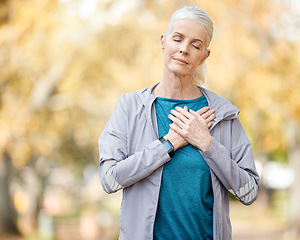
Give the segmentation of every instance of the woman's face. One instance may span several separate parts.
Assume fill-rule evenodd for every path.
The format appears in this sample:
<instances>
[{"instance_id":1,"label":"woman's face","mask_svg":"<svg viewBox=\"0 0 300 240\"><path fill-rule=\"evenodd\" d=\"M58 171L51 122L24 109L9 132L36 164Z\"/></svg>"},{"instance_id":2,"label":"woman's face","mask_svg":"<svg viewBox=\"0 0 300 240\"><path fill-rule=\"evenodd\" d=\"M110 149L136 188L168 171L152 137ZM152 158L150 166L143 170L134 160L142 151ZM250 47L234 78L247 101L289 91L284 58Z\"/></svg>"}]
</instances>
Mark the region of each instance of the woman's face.
<instances>
[{"instance_id":1,"label":"woman's face","mask_svg":"<svg viewBox=\"0 0 300 240\"><path fill-rule=\"evenodd\" d=\"M164 66L165 70L173 73L178 76L192 76L197 67L204 62L209 55L211 50L205 50L206 42L206 32L204 27L199 23L194 20L188 19L184 19L177 22L172 30L168 36L161 35L161 40L162 50L164 53Z\"/></svg>"}]
</instances>

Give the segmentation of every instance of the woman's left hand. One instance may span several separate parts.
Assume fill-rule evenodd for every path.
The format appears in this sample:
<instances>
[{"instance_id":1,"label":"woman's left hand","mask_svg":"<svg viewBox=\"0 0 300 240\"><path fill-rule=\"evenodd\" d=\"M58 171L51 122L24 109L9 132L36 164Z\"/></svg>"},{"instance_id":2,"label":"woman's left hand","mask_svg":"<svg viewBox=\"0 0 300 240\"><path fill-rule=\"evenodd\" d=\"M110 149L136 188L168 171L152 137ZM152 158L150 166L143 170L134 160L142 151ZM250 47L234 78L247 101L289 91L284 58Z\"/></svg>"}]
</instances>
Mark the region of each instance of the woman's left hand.
<instances>
[{"instance_id":1,"label":"woman's left hand","mask_svg":"<svg viewBox=\"0 0 300 240\"><path fill-rule=\"evenodd\" d=\"M203 108L196 112L191 109L189 111L185 106L184 108L176 107L175 110L171 110L172 115L171 113L168 118L174 122L170 126L173 130L184 138L188 142L202 151L208 150L211 144L212 138L209 129L211 125L211 121L214 117L214 110L211 110L207 107Z\"/></svg>"}]
</instances>

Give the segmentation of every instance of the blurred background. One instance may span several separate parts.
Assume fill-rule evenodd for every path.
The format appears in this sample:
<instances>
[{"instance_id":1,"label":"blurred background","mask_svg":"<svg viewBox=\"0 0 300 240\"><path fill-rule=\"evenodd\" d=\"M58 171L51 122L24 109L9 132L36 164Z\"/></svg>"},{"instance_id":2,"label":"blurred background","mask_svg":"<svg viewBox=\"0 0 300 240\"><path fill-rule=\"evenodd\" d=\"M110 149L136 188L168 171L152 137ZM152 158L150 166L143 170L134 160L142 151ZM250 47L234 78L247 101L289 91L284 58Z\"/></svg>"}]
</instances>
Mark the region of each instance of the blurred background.
<instances>
[{"instance_id":1,"label":"blurred background","mask_svg":"<svg viewBox=\"0 0 300 240\"><path fill-rule=\"evenodd\" d=\"M233 199L231 201L231 214L234 240L300 239L300 141L300 4L299 0L218 0L214 1L162 0L0 0L0 240L7 240L117 240L119 230L119 212L121 193L110 195L104 193L98 179L98 139L121 94L150 86L160 80L162 72L162 55L160 47L160 34L164 32L171 14L177 9L186 5L197 5L211 16L215 27L214 38L210 47L211 55L208 60L208 80L204 86L227 98L241 110L240 119L252 143L258 170L261 176L259 197L253 205L246 207Z\"/></svg>"}]
</instances>

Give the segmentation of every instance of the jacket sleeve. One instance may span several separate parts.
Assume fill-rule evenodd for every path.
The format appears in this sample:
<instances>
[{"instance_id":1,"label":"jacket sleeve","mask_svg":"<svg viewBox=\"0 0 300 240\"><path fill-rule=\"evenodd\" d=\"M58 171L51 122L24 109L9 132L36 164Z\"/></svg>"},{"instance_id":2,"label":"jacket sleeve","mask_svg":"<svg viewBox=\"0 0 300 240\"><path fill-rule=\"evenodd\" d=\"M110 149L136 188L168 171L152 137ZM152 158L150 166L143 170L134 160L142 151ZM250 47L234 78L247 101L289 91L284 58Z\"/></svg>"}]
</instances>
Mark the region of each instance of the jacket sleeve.
<instances>
[{"instance_id":1,"label":"jacket sleeve","mask_svg":"<svg viewBox=\"0 0 300 240\"><path fill-rule=\"evenodd\" d=\"M138 151L132 154L128 153L128 146L134 144L139 144L131 141L133 140L128 138L131 134L127 131L138 131L140 130L133 127L128 127L129 125L134 126L139 126L137 122L128 122L133 119L137 119L134 121L139 121L139 118L129 118L133 114L130 108L132 107L124 95L122 95L118 102L112 115L106 125L100 137L98 142L100 158L99 163L99 175L103 189L108 193L113 193L123 188L128 187L145 178L157 169L170 160L170 158L165 148L158 139L152 140L148 137L150 141Z\"/></svg>"},{"instance_id":2,"label":"jacket sleeve","mask_svg":"<svg viewBox=\"0 0 300 240\"><path fill-rule=\"evenodd\" d=\"M217 127L221 129L227 124L231 125L229 134L223 134L218 142L214 136L210 148L206 151L201 153L203 157L211 169L227 190L233 194L239 201L246 205L250 205L257 198L259 177L255 167L251 144L238 118L228 121L220 122ZM221 143L222 140L224 144Z\"/></svg>"}]
</instances>

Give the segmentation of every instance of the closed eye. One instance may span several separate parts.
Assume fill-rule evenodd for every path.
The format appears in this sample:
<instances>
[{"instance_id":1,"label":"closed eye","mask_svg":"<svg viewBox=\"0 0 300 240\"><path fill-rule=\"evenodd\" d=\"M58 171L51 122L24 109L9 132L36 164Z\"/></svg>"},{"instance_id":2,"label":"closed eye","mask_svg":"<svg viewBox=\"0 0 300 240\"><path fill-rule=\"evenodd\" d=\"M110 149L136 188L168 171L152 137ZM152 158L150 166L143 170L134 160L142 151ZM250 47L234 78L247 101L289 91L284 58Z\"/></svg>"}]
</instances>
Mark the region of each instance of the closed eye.
<instances>
[{"instance_id":1,"label":"closed eye","mask_svg":"<svg viewBox=\"0 0 300 240\"><path fill-rule=\"evenodd\" d=\"M201 48L196 45L194 43L193 45L196 49L200 49Z\"/></svg>"}]
</instances>

